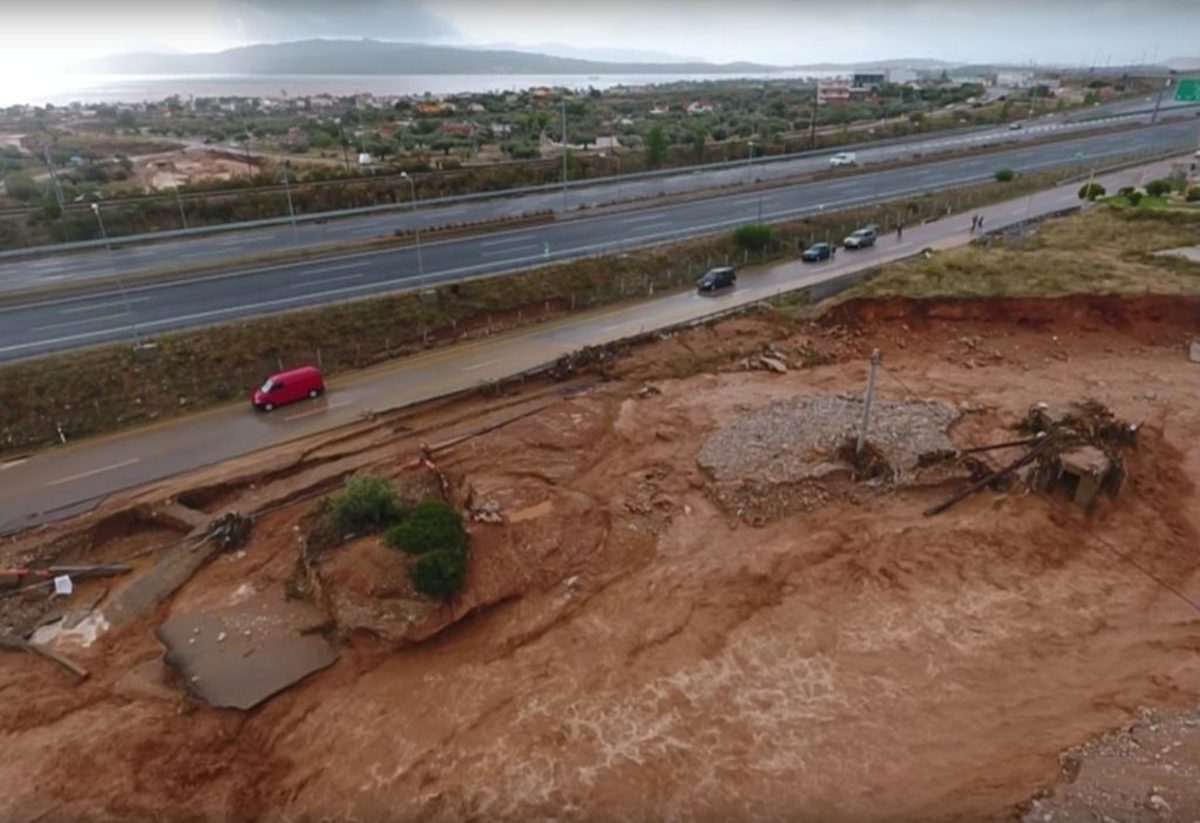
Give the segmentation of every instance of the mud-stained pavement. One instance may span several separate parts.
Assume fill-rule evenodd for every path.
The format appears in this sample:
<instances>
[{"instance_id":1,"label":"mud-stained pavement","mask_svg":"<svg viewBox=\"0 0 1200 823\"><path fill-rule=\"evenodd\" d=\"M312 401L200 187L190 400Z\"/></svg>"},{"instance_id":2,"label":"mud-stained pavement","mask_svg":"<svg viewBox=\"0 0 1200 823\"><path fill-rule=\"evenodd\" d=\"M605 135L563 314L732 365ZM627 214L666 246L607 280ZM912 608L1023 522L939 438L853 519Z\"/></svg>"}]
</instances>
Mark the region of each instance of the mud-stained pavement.
<instances>
[{"instance_id":1,"label":"mud-stained pavement","mask_svg":"<svg viewBox=\"0 0 1200 823\"><path fill-rule=\"evenodd\" d=\"M2 549L3 566L25 561L52 546L60 559L119 559L179 538L177 531L120 512L173 500L203 513L262 511L245 546L219 555L149 616L103 631L90 647L65 637L57 644L92 673L79 684L47 660L17 653L0 655L0 818L17 820L766 819L881 820L1007 820L1063 779L1059 753L1136 721L1141 706L1168 714L1200 704L1200 614L1178 595L1198 596L1200 368L1185 356L1200 307L1184 300L1066 299L993 303L844 305L815 325L768 313L740 317L649 344L605 367L604 380L534 386L502 398L473 398L362 424L332 440L297 444L123 495L86 518L22 537ZM697 460L708 440L770 404L860 392L875 347L884 353L881 395L891 402L933 402L955 411L946 436L959 448L1003 440L1033 404L1096 399L1124 420L1142 423L1123 490L1087 514L1063 497L990 489L933 518L921 512L963 484L947 477L861 483L833 471L780 490L746 486L741 514ZM296 591L298 556L319 501L353 470L386 473L402 484L427 482L413 460L422 441L431 443L463 509L501 513L503 522L470 522L471 558L465 591L450 605L415 604L377 535L360 536L313 561L317 590ZM171 616L300 594L336 616L337 662L249 712L209 709L171 681L153 630ZM764 350L791 366L783 373L759 368ZM126 580L88 582L114 594Z\"/></svg>"}]
</instances>

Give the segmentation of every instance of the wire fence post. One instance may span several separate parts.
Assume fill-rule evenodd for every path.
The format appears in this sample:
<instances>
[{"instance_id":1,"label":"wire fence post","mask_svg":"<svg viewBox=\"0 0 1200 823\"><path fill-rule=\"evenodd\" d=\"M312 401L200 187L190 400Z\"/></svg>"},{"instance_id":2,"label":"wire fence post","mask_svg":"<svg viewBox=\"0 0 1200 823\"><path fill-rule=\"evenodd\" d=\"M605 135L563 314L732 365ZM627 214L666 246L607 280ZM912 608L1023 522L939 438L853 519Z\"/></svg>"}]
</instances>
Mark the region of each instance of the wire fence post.
<instances>
[{"instance_id":1,"label":"wire fence post","mask_svg":"<svg viewBox=\"0 0 1200 823\"><path fill-rule=\"evenodd\" d=\"M876 381L876 374L881 358L879 349L874 349L871 355L866 391L864 396L862 417L856 445L856 455L861 455L866 439L870 416L873 403Z\"/></svg>"}]
</instances>

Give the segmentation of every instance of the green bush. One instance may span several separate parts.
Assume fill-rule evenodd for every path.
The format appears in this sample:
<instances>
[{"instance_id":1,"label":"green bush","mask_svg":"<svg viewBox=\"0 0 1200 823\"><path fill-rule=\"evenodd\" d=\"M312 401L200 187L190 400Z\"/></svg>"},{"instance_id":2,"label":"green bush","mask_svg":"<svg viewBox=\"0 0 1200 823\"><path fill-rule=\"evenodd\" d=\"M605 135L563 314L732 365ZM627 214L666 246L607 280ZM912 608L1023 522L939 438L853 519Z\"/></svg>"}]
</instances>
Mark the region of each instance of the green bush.
<instances>
[{"instance_id":1,"label":"green bush","mask_svg":"<svg viewBox=\"0 0 1200 823\"><path fill-rule=\"evenodd\" d=\"M442 549L451 549L462 552L467 547L467 538L460 514L449 504L436 500L428 500L422 502L397 525L389 529L384 536L385 542L393 548L419 555Z\"/></svg>"},{"instance_id":2,"label":"green bush","mask_svg":"<svg viewBox=\"0 0 1200 823\"><path fill-rule=\"evenodd\" d=\"M1001 168L994 173L995 180L999 182L1010 182L1015 179L1015 172L1010 168Z\"/></svg>"},{"instance_id":3,"label":"green bush","mask_svg":"<svg viewBox=\"0 0 1200 823\"><path fill-rule=\"evenodd\" d=\"M410 579L415 589L422 594L443 599L451 599L464 585L467 561L466 554L463 550L443 548L427 552L419 556L409 571Z\"/></svg>"},{"instance_id":4,"label":"green bush","mask_svg":"<svg viewBox=\"0 0 1200 823\"><path fill-rule=\"evenodd\" d=\"M347 480L344 492L331 501L331 516L333 524L343 534L363 532L383 527L395 522L402 514L391 479L375 475L364 474L353 476Z\"/></svg>"},{"instance_id":5,"label":"green bush","mask_svg":"<svg viewBox=\"0 0 1200 823\"><path fill-rule=\"evenodd\" d=\"M1147 194L1152 197L1161 197L1171 192L1173 188L1171 181L1163 179L1155 179L1146 184L1145 189Z\"/></svg>"},{"instance_id":6,"label":"green bush","mask_svg":"<svg viewBox=\"0 0 1200 823\"><path fill-rule=\"evenodd\" d=\"M1135 207L1139 205L1144 195L1140 192L1135 190L1129 192L1126 197L1130 205Z\"/></svg>"},{"instance_id":7,"label":"green bush","mask_svg":"<svg viewBox=\"0 0 1200 823\"><path fill-rule=\"evenodd\" d=\"M734 237L735 241L740 247L752 251L759 251L766 247L773 235L773 229L770 225L761 223L753 223L742 226L735 230Z\"/></svg>"},{"instance_id":8,"label":"green bush","mask_svg":"<svg viewBox=\"0 0 1200 823\"><path fill-rule=\"evenodd\" d=\"M1127 197L1132 194L1136 191L1135 187L1131 186L1125 186L1118 189L1117 194L1121 196Z\"/></svg>"},{"instance_id":9,"label":"green bush","mask_svg":"<svg viewBox=\"0 0 1200 823\"><path fill-rule=\"evenodd\" d=\"M1195 202L1200 201L1200 186L1194 186L1188 190L1186 197L1186 202Z\"/></svg>"},{"instance_id":10,"label":"green bush","mask_svg":"<svg viewBox=\"0 0 1200 823\"><path fill-rule=\"evenodd\" d=\"M1078 193L1079 200L1092 200L1105 195L1106 191L1104 187L1097 182L1088 183L1081 187Z\"/></svg>"}]
</instances>

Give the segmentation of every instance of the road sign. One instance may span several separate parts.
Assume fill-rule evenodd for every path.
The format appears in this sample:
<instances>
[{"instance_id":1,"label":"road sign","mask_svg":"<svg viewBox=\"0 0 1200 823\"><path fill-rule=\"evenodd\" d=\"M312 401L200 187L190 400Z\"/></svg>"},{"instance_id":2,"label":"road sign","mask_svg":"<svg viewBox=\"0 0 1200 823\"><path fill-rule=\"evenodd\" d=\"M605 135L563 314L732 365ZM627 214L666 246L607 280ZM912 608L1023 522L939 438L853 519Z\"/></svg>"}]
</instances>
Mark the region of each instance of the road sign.
<instances>
[{"instance_id":1,"label":"road sign","mask_svg":"<svg viewBox=\"0 0 1200 823\"><path fill-rule=\"evenodd\" d=\"M1179 80L1176 86L1174 97L1175 101L1196 102L1200 102L1200 78L1185 78Z\"/></svg>"}]
</instances>

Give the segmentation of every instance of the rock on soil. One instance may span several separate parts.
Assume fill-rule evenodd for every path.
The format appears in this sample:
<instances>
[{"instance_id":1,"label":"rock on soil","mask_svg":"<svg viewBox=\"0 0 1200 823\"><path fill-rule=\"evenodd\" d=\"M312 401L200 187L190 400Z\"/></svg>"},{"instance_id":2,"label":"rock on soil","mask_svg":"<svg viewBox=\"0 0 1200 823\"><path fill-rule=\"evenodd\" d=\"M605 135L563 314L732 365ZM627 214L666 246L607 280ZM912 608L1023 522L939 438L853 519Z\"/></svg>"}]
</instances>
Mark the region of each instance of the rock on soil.
<instances>
[{"instance_id":1,"label":"rock on soil","mask_svg":"<svg viewBox=\"0 0 1200 823\"><path fill-rule=\"evenodd\" d=\"M1050 793L1039 796L1028 804L1020 823L1039 823L1050 820L1066 823L1101 821L1155 821L1200 819L1200 709L1165 716L1143 708L1135 722L1087 744L1064 753L1060 758L1065 783Z\"/></svg>"},{"instance_id":2,"label":"rock on soil","mask_svg":"<svg viewBox=\"0 0 1200 823\"><path fill-rule=\"evenodd\" d=\"M862 413L862 399L841 394L797 398L774 403L741 417L709 438L698 455L699 464L717 481L750 480L775 483L789 483L825 474L834 451L845 439L855 435ZM935 402L900 402L876 399L867 437L882 453L900 481L914 468L921 453L954 448L946 432L959 415L953 407Z\"/></svg>"}]
</instances>

